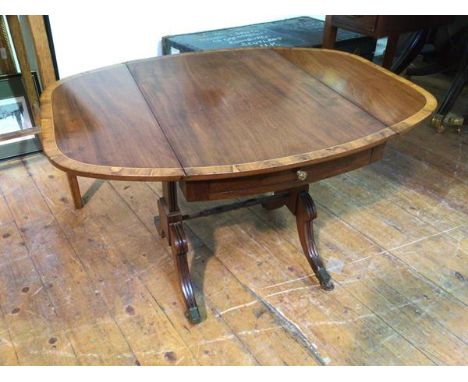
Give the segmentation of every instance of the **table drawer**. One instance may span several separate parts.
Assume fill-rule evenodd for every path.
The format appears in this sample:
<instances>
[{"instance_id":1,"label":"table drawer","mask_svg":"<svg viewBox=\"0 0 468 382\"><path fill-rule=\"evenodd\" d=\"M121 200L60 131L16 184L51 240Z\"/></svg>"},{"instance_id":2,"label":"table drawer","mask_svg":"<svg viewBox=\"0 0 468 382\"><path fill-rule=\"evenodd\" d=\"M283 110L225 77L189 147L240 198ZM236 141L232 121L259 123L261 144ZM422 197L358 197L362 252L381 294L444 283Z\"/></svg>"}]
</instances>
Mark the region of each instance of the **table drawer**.
<instances>
[{"instance_id":1,"label":"table drawer","mask_svg":"<svg viewBox=\"0 0 468 382\"><path fill-rule=\"evenodd\" d=\"M187 201L200 201L207 200L228 199L294 188L349 171L359 168L380 159L383 155L384 144L358 152L336 159L307 166L271 173L236 178L213 180L180 182L180 187L184 194Z\"/></svg>"}]
</instances>

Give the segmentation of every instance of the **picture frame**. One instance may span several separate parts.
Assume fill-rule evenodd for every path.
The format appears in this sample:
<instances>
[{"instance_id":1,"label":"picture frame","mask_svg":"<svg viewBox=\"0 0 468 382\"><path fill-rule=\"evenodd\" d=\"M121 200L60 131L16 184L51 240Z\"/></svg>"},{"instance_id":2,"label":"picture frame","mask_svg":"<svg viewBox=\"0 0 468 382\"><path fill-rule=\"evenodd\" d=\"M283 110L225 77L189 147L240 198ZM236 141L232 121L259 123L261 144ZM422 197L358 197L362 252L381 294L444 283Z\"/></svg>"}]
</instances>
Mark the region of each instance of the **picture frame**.
<instances>
[{"instance_id":1,"label":"picture frame","mask_svg":"<svg viewBox=\"0 0 468 382\"><path fill-rule=\"evenodd\" d=\"M31 115L31 110L21 78L21 74L9 74L0 76L0 160L39 151L42 149L37 135L38 131L37 127L33 125ZM32 71L33 80L38 96L41 89L37 73Z\"/></svg>"},{"instance_id":2,"label":"picture frame","mask_svg":"<svg viewBox=\"0 0 468 382\"><path fill-rule=\"evenodd\" d=\"M13 97L0 100L0 135L4 135L18 131L29 130L33 128L25 97L21 96L19 97Z\"/></svg>"}]
</instances>

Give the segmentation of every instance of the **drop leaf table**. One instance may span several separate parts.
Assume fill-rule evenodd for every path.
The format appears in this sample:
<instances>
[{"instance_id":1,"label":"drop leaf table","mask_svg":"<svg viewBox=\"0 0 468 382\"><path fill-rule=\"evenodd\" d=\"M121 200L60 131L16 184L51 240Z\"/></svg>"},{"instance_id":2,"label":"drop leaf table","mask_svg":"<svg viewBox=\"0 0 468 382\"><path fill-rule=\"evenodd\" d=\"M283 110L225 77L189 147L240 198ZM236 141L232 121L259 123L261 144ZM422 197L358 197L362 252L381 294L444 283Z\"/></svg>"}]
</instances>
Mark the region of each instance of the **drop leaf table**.
<instances>
[{"instance_id":1,"label":"drop leaf table","mask_svg":"<svg viewBox=\"0 0 468 382\"><path fill-rule=\"evenodd\" d=\"M188 247L183 224L184 220L258 204L270 209L286 206L296 218L298 232L304 253L323 289L333 290L333 284L314 243L312 224L317 215L314 203L308 192L309 183L359 168L382 158L384 146L388 139L408 130L430 116L436 105L434 97L423 89L400 77L357 56L333 50L294 48L248 48L176 55L128 62L69 77L50 86L41 97L41 137L45 153L53 164L67 173L75 207L81 209L82 203L77 176L133 181L162 181L164 195L158 200L159 217L156 221L161 235L171 247L189 320L194 323L201 320L193 289L187 258ZM187 202L236 198L234 203L190 214L184 214L179 210L177 200L177 183ZM244 198L262 194L256 198Z\"/></svg>"}]
</instances>

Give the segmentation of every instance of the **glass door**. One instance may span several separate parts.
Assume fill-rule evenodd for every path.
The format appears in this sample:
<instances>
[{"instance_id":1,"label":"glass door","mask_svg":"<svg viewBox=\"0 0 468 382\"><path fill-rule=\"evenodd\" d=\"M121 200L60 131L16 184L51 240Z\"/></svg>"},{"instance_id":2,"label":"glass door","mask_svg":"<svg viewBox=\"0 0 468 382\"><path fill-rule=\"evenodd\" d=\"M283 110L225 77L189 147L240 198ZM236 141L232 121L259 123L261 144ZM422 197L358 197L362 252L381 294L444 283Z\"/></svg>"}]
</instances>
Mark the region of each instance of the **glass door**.
<instances>
[{"instance_id":1,"label":"glass door","mask_svg":"<svg viewBox=\"0 0 468 382\"><path fill-rule=\"evenodd\" d=\"M5 16L1 15L0 18L0 160L37 151L41 149L38 137L37 136L38 130L35 125L30 103L31 93L29 95L25 88L24 79L20 71L18 62L12 41L11 33ZM40 85L36 71L31 71L30 75L33 80L32 90L34 97L38 97L40 93ZM24 38L24 46L25 50L31 49L31 45L27 38ZM23 35L27 35L26 25L21 25L20 18L18 24L21 28ZM32 66L37 64L32 60Z\"/></svg>"}]
</instances>

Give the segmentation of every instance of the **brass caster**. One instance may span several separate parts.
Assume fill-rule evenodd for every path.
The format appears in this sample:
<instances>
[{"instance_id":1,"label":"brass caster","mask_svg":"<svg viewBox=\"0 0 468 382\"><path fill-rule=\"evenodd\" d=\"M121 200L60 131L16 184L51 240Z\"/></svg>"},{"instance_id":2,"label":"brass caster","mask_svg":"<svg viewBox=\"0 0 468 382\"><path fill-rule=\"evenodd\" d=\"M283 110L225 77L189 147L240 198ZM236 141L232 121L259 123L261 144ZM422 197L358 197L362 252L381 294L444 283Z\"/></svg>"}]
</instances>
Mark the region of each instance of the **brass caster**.
<instances>
[{"instance_id":1,"label":"brass caster","mask_svg":"<svg viewBox=\"0 0 468 382\"><path fill-rule=\"evenodd\" d=\"M334 285L332 280L329 280L323 283L321 283L321 287L326 291L330 291L334 289Z\"/></svg>"},{"instance_id":2,"label":"brass caster","mask_svg":"<svg viewBox=\"0 0 468 382\"><path fill-rule=\"evenodd\" d=\"M453 127L457 129L458 134L461 134L461 129L464 123L464 117L451 113L449 113L444 120L444 124L448 126Z\"/></svg>"},{"instance_id":3,"label":"brass caster","mask_svg":"<svg viewBox=\"0 0 468 382\"><path fill-rule=\"evenodd\" d=\"M197 324L201 322L201 315L200 315L198 307L190 307L186 312L186 316L191 323L193 324Z\"/></svg>"},{"instance_id":4,"label":"brass caster","mask_svg":"<svg viewBox=\"0 0 468 382\"><path fill-rule=\"evenodd\" d=\"M445 127L443 123L444 117L443 115L439 114L435 114L432 118L431 123L432 127L436 129L437 133L443 133L445 129Z\"/></svg>"},{"instance_id":5,"label":"brass caster","mask_svg":"<svg viewBox=\"0 0 468 382\"><path fill-rule=\"evenodd\" d=\"M320 284L322 288L326 291L330 291L334 289L334 284L331 278L331 277L325 268L319 268L318 272Z\"/></svg>"},{"instance_id":6,"label":"brass caster","mask_svg":"<svg viewBox=\"0 0 468 382\"><path fill-rule=\"evenodd\" d=\"M442 133L448 128L456 128L459 135L464 124L464 117L457 115L453 113L448 113L447 115L435 114L432 119L431 123L438 133Z\"/></svg>"}]
</instances>

